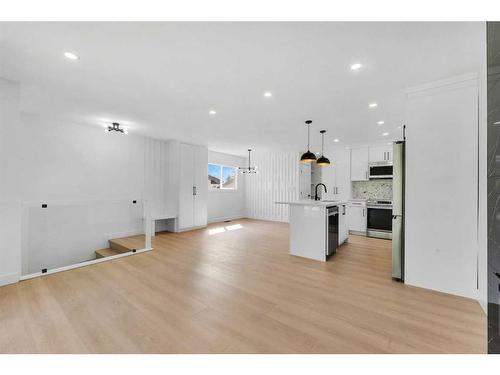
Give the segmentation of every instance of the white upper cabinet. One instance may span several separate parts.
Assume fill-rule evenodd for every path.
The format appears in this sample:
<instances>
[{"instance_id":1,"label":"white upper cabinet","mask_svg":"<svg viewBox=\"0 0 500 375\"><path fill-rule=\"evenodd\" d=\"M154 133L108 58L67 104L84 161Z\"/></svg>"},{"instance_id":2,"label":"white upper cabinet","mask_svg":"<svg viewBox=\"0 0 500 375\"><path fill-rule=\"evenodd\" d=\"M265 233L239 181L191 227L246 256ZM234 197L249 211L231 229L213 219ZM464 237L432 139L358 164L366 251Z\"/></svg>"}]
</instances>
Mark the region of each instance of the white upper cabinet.
<instances>
[{"instance_id":1,"label":"white upper cabinet","mask_svg":"<svg viewBox=\"0 0 500 375\"><path fill-rule=\"evenodd\" d=\"M196 227L206 226L207 222L207 192L208 188L207 175L208 151L206 147L187 144L181 144L181 166L180 171L179 204L178 229L183 230Z\"/></svg>"},{"instance_id":2,"label":"white upper cabinet","mask_svg":"<svg viewBox=\"0 0 500 375\"><path fill-rule=\"evenodd\" d=\"M368 147L360 147L356 148L351 148L351 181L365 181L369 179L369 172L368 168L369 158L369 151Z\"/></svg>"},{"instance_id":3,"label":"white upper cabinet","mask_svg":"<svg viewBox=\"0 0 500 375\"><path fill-rule=\"evenodd\" d=\"M327 200L337 200L346 201L350 199L351 190L350 181L350 152L347 150L336 150L332 152L325 153L330 160L331 164L330 165L321 167L321 182L325 184L327 188L327 193L322 193L322 199Z\"/></svg>"},{"instance_id":4,"label":"white upper cabinet","mask_svg":"<svg viewBox=\"0 0 500 375\"><path fill-rule=\"evenodd\" d=\"M369 147L369 162L385 162L392 161L392 145L385 145L383 146L379 146Z\"/></svg>"}]
</instances>

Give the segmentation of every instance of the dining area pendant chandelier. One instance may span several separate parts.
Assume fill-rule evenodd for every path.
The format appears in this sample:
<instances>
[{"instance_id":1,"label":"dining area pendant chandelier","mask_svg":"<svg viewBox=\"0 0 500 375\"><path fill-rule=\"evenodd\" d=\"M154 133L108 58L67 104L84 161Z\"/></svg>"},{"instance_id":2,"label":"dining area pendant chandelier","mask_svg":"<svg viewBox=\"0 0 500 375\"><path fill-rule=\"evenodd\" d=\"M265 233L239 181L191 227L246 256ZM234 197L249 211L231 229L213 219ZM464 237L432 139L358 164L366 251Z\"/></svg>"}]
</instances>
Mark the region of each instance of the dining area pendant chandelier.
<instances>
[{"instance_id":1,"label":"dining area pendant chandelier","mask_svg":"<svg viewBox=\"0 0 500 375\"><path fill-rule=\"evenodd\" d=\"M305 123L307 126L307 151L301 155L300 161L304 163L311 163L317 160L315 154L310 151L310 125L312 122L312 120L306 120Z\"/></svg>"}]
</instances>

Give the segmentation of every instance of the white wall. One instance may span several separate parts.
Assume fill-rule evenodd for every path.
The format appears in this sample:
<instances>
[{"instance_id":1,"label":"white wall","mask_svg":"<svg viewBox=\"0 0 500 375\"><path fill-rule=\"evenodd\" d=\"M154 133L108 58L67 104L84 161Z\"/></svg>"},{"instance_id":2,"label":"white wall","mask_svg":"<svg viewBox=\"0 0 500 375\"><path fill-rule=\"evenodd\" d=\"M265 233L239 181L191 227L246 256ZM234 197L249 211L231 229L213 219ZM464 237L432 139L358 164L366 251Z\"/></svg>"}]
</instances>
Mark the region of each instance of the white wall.
<instances>
[{"instance_id":1,"label":"white wall","mask_svg":"<svg viewBox=\"0 0 500 375\"><path fill-rule=\"evenodd\" d=\"M239 173L237 183L238 187L236 191L215 189L208 189L208 196L207 209L208 211L208 222L216 222L240 218L244 217L245 213L245 183L246 175ZM246 158L236 156L208 150L208 162L211 163L237 167L244 166L247 162Z\"/></svg>"},{"instance_id":2,"label":"white wall","mask_svg":"<svg viewBox=\"0 0 500 375\"><path fill-rule=\"evenodd\" d=\"M294 201L299 199L299 154L287 152L280 153L266 152L260 153L257 151L252 154L252 164L258 166L258 174L247 175L246 186L246 217L257 219L289 222L289 212L288 205L276 204L277 201Z\"/></svg>"},{"instance_id":3,"label":"white wall","mask_svg":"<svg viewBox=\"0 0 500 375\"><path fill-rule=\"evenodd\" d=\"M406 107L407 140L406 155L405 281L408 284L476 299L478 295L477 281L478 277L478 155L478 98L477 75L465 75L421 86L408 91Z\"/></svg>"},{"instance_id":4,"label":"white wall","mask_svg":"<svg viewBox=\"0 0 500 375\"><path fill-rule=\"evenodd\" d=\"M479 206L478 249L478 300L485 313L487 312L487 296L488 286L487 273L488 267L487 263L488 259L487 248L487 233L488 229L487 216L487 124L487 75L486 26L484 22L482 39L484 43L481 43L483 57L485 62L482 67L479 73L478 83L479 93L479 165Z\"/></svg>"},{"instance_id":5,"label":"white wall","mask_svg":"<svg viewBox=\"0 0 500 375\"><path fill-rule=\"evenodd\" d=\"M83 126L66 122L50 120L27 114L19 114L19 87L0 80L0 104L1 144L0 153L2 182L1 186L2 212L1 219L0 284L17 281L21 268L21 215L23 202L39 203L68 201L121 200L139 200L143 199L144 183L144 138L132 135L124 136L105 134L102 128ZM85 253L75 252L74 261L86 260L96 249L91 248ZM50 259L47 264L58 264L58 259ZM106 243L104 239L97 244L105 248ZM68 257L63 261L72 261Z\"/></svg>"},{"instance_id":6,"label":"white wall","mask_svg":"<svg viewBox=\"0 0 500 375\"><path fill-rule=\"evenodd\" d=\"M18 178L20 173L19 168L19 154L16 150L16 144L11 141L19 128L19 106L20 90L19 85L0 78L0 285L16 282L20 277L21 259L20 249L21 243L21 235L20 224L21 218L19 186Z\"/></svg>"}]
</instances>

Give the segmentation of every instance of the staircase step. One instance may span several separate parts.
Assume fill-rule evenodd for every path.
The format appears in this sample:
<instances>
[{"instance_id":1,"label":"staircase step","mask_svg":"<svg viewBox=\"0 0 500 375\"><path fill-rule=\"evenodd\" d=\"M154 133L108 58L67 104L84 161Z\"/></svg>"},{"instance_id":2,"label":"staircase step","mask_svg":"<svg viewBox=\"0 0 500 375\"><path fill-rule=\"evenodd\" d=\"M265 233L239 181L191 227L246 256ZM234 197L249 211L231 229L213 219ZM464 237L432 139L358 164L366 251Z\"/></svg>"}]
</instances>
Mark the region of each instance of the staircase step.
<instances>
[{"instance_id":1,"label":"staircase step","mask_svg":"<svg viewBox=\"0 0 500 375\"><path fill-rule=\"evenodd\" d=\"M110 248L120 253L129 252L137 248L132 246L129 242L128 244L127 238L121 238L117 239L112 239L108 241L109 243Z\"/></svg>"},{"instance_id":2,"label":"staircase step","mask_svg":"<svg viewBox=\"0 0 500 375\"><path fill-rule=\"evenodd\" d=\"M110 248L103 248L105 249L100 249L96 251L95 250L96 258L97 259L98 259L115 255L122 253Z\"/></svg>"}]
</instances>

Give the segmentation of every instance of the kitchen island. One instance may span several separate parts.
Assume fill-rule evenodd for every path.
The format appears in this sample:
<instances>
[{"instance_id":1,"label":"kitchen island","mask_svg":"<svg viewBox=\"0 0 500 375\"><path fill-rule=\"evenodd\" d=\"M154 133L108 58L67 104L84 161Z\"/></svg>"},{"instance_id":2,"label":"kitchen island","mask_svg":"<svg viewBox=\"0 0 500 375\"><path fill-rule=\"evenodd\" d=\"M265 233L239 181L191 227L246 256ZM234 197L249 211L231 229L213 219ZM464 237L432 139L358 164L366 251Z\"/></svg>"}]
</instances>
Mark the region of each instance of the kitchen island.
<instances>
[{"instance_id":1,"label":"kitchen island","mask_svg":"<svg viewBox=\"0 0 500 375\"><path fill-rule=\"evenodd\" d=\"M291 255L298 256L320 261L327 261L331 256L335 254L337 247L347 240L347 229L346 202L336 201L315 201L311 199L302 200L287 202L275 202L278 204L288 204L290 208L289 243L289 252Z\"/></svg>"}]
</instances>

